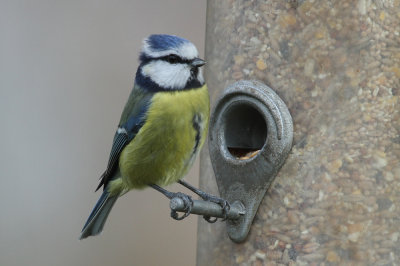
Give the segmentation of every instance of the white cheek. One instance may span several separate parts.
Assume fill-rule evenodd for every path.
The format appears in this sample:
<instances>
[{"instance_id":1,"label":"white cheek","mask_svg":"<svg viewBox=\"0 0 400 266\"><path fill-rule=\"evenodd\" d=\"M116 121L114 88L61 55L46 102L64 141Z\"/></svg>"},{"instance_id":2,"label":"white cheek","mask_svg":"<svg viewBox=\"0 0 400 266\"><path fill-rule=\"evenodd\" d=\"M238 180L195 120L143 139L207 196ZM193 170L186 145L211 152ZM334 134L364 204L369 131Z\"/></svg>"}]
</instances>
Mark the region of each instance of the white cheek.
<instances>
[{"instance_id":1,"label":"white cheek","mask_svg":"<svg viewBox=\"0 0 400 266\"><path fill-rule=\"evenodd\" d=\"M183 89L187 82L190 77L190 67L186 65L182 64L171 64L167 62L163 61L155 61L145 65L142 69L142 74L149 78L160 86L167 89Z\"/></svg>"}]
</instances>

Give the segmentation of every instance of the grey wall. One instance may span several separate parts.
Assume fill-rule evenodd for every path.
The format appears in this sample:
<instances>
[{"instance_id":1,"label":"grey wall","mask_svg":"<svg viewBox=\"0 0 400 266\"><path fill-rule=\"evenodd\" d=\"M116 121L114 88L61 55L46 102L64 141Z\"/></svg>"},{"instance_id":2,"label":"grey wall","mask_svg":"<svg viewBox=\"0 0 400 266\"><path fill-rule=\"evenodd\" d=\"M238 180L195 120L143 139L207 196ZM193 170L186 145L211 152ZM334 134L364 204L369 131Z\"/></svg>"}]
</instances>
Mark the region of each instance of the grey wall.
<instances>
[{"instance_id":1,"label":"grey wall","mask_svg":"<svg viewBox=\"0 0 400 266\"><path fill-rule=\"evenodd\" d=\"M106 165L113 135L122 109L131 88L137 65L137 58L142 39L152 33L167 33L180 35L193 41L203 56L206 1L191 0L125 1L100 1L0 0L0 136L0 265L193 265L195 261L195 243L197 218L192 216L178 223L169 218L168 201L160 194L151 190L130 192L117 202L102 235L82 241L78 240L80 230L100 194L93 192ZM197 185L198 165L187 180ZM177 186L171 186L171 190L177 190Z\"/></svg>"}]
</instances>

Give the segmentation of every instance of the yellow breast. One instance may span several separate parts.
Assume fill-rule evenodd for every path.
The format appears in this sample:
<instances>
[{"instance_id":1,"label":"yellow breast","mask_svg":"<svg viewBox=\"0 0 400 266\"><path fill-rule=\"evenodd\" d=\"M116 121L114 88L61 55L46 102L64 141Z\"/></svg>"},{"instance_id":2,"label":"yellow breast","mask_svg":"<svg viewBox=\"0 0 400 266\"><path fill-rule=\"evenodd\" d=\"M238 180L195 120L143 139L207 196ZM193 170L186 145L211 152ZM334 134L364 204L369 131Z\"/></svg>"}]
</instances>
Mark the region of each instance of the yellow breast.
<instances>
[{"instance_id":1,"label":"yellow breast","mask_svg":"<svg viewBox=\"0 0 400 266\"><path fill-rule=\"evenodd\" d=\"M172 92L158 92L153 98L147 114L146 122L132 141L125 147L120 156L119 164L123 181L128 188L141 188L145 187L149 184L156 184L163 186L173 183L180 179L186 174L203 144L205 139L208 126L209 114L209 99L207 86L205 84L202 88Z\"/></svg>"}]
</instances>

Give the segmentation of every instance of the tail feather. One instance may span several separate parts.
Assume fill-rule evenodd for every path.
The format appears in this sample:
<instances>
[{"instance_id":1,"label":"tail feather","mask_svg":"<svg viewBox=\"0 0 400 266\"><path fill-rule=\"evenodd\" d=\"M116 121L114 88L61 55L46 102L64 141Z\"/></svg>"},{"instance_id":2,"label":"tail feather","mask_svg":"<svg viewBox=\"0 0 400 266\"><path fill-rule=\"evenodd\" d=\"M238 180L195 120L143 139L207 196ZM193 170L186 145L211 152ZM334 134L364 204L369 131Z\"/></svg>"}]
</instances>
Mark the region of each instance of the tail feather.
<instances>
[{"instance_id":1,"label":"tail feather","mask_svg":"<svg viewBox=\"0 0 400 266\"><path fill-rule=\"evenodd\" d=\"M97 202L83 228L80 237L82 239L99 234L102 230L109 214L112 208L119 196L120 195L115 195L111 196L110 193L105 190Z\"/></svg>"}]
</instances>

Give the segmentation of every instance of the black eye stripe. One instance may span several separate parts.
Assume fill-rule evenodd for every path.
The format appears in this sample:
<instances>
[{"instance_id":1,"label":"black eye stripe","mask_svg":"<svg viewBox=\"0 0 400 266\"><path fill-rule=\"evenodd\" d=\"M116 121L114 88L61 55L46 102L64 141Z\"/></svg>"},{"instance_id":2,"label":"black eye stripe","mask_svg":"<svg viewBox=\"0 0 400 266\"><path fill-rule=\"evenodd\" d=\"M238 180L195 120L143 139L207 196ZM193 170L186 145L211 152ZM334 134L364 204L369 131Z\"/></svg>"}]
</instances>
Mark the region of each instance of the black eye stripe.
<instances>
[{"instance_id":1,"label":"black eye stripe","mask_svg":"<svg viewBox=\"0 0 400 266\"><path fill-rule=\"evenodd\" d=\"M154 60L160 60L168 62L174 64L190 64L192 60L184 59L176 55L172 54L170 55L164 56L162 57L154 58Z\"/></svg>"}]
</instances>

